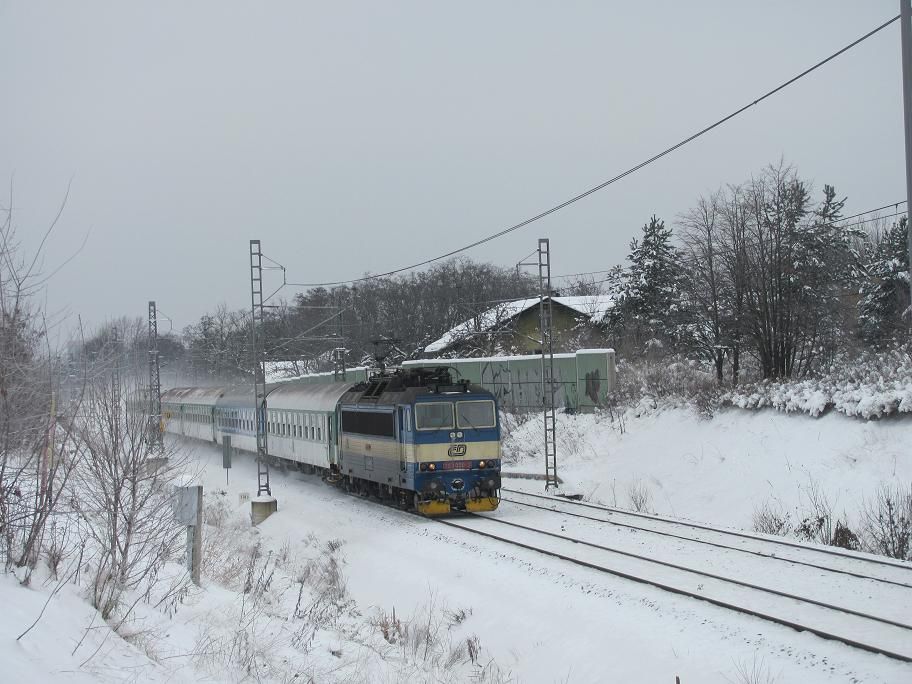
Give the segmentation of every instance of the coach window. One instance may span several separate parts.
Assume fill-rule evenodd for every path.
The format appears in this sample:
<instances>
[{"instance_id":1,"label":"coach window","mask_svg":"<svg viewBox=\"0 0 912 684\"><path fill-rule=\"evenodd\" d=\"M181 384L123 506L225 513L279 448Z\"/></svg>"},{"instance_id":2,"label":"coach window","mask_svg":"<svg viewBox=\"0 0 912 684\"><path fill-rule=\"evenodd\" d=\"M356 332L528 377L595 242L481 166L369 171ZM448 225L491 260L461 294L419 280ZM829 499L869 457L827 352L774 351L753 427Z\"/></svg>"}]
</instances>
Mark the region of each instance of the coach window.
<instances>
[{"instance_id":1,"label":"coach window","mask_svg":"<svg viewBox=\"0 0 912 684\"><path fill-rule=\"evenodd\" d=\"M453 406L451 402L427 402L415 404L416 423L418 430L428 430L451 429L454 427Z\"/></svg>"}]
</instances>

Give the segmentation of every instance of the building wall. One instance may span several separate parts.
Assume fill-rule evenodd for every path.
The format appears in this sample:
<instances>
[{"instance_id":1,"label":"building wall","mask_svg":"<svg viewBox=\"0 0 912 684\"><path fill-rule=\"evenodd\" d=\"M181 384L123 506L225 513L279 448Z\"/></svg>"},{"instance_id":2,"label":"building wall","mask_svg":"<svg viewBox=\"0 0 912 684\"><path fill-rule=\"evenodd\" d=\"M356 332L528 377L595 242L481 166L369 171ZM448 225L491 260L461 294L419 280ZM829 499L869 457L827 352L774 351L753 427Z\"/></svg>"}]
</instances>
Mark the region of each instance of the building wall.
<instances>
[{"instance_id":1,"label":"building wall","mask_svg":"<svg viewBox=\"0 0 912 684\"><path fill-rule=\"evenodd\" d=\"M512 346L519 353L536 353L541 346L538 340L541 340L539 307L535 306L518 315L512 323L516 332L512 337ZM552 303L552 344L554 352L567 352L569 340L584 317L572 309L556 303Z\"/></svg>"},{"instance_id":2,"label":"building wall","mask_svg":"<svg viewBox=\"0 0 912 684\"><path fill-rule=\"evenodd\" d=\"M519 411L538 410L542 407L541 355L537 354L515 356L462 359L430 359L404 362L403 367L431 367L441 365L449 365L455 368L461 378L484 387L495 395L502 408ZM554 354L554 400L556 406L570 410L587 412L605 404L608 395L616 386L615 353L609 349L591 349L568 353Z\"/></svg>"}]
</instances>

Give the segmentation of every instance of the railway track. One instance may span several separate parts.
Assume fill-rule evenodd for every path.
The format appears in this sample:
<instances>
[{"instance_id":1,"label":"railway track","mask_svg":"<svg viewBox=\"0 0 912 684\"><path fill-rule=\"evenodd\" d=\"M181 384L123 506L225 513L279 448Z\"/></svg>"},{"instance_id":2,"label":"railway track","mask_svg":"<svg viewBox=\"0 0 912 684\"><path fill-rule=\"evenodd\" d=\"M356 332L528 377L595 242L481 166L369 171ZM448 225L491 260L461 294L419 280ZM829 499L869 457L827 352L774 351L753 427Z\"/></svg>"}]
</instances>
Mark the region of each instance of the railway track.
<instances>
[{"instance_id":1,"label":"railway track","mask_svg":"<svg viewBox=\"0 0 912 684\"><path fill-rule=\"evenodd\" d=\"M837 553L816 557L814 553L826 551L787 542L782 548L795 558L781 557L768 545L776 542L749 534L731 533L738 542L729 546L719 539L725 530L634 513L642 525L577 512L572 502L504 489L504 504L497 515L438 520L441 524L581 566L693 598L906 662L912 662L912 584L908 565ZM580 503L618 517L625 512ZM699 538L688 538L683 527L697 528ZM571 535L566 529L569 520L579 525ZM529 504L529 500L548 499L548 505ZM650 525L668 526L661 529L649 529Z\"/></svg>"},{"instance_id":2,"label":"railway track","mask_svg":"<svg viewBox=\"0 0 912 684\"><path fill-rule=\"evenodd\" d=\"M552 496L502 489L509 496L502 496L502 501L527 508L546 511L645 533L767 558L835 573L882 582L912 589L912 564L884 557L871 556L830 547L817 546L697 523Z\"/></svg>"}]
</instances>

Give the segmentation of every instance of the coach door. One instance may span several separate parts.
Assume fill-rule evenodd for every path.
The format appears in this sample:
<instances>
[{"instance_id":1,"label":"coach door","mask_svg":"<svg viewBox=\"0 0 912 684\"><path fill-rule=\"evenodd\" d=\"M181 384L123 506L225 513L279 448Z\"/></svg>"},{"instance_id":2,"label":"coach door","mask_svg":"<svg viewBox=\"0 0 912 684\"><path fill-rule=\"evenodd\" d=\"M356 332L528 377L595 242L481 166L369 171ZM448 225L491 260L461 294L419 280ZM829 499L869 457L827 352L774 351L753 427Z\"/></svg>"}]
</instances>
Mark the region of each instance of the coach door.
<instances>
[{"instance_id":1,"label":"coach door","mask_svg":"<svg viewBox=\"0 0 912 684\"><path fill-rule=\"evenodd\" d=\"M400 473L404 473L406 469L406 433L408 430L406 409L400 406L398 409L398 427L399 437L398 439L399 453Z\"/></svg>"}]
</instances>

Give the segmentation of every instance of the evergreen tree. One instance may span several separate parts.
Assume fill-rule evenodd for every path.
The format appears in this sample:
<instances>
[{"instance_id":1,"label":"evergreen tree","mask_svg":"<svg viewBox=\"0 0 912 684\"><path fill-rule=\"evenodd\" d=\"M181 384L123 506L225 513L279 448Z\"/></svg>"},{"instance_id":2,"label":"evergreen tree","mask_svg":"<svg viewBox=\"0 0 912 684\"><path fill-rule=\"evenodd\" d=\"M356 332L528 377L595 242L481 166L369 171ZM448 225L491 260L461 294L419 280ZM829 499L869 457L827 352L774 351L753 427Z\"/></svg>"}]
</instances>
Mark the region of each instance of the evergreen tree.
<instances>
[{"instance_id":1,"label":"evergreen tree","mask_svg":"<svg viewBox=\"0 0 912 684\"><path fill-rule=\"evenodd\" d=\"M676 251L671 243L672 231L663 221L654 216L643 227L643 233L639 242L635 239L631 242L628 260L630 265L625 273L616 320L632 338L632 342L639 347L648 340L656 339L664 343L677 344L680 335L681 291Z\"/></svg>"},{"instance_id":2,"label":"evergreen tree","mask_svg":"<svg viewBox=\"0 0 912 684\"><path fill-rule=\"evenodd\" d=\"M910 303L910 273L907 243L908 227L904 216L898 223L894 223L885 233L877 246L872 263L868 265L867 276L860 287L859 322L863 338L871 344L881 346L895 337L903 325L903 316L908 320Z\"/></svg>"},{"instance_id":3,"label":"evergreen tree","mask_svg":"<svg viewBox=\"0 0 912 684\"><path fill-rule=\"evenodd\" d=\"M863 234L856 228L847 228L839 225L846 198L838 199L834 186L824 185L824 198L814 211L808 224L799 224L796 234L796 248L793 263L793 277L800 288L797 292L798 325L804 329L803 344L798 346L797 373L807 372L817 358L831 359L844 340L847 322L850 330L853 321L843 321L844 302L860 274L857 254L851 244L853 238L860 238Z\"/></svg>"}]
</instances>

